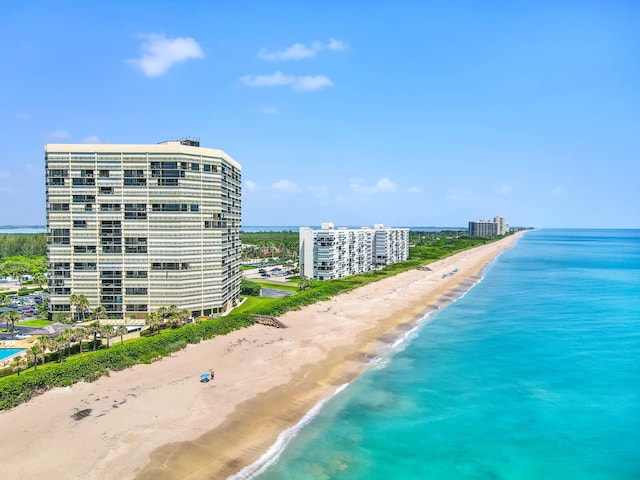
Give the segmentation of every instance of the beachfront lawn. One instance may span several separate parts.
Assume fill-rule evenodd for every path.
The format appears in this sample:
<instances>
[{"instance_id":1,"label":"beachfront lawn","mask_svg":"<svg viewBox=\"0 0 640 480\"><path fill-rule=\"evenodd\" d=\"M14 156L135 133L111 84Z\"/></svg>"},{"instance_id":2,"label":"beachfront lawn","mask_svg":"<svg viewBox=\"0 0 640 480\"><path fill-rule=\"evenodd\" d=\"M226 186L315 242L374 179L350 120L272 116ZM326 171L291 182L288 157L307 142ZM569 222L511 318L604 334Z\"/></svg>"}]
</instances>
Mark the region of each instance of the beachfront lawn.
<instances>
[{"instance_id":1,"label":"beachfront lawn","mask_svg":"<svg viewBox=\"0 0 640 480\"><path fill-rule=\"evenodd\" d=\"M298 289L298 285L294 284L279 282L257 281L253 280L253 282L265 288L270 288L282 290L297 291Z\"/></svg>"},{"instance_id":2,"label":"beachfront lawn","mask_svg":"<svg viewBox=\"0 0 640 480\"><path fill-rule=\"evenodd\" d=\"M29 320L17 322L17 325L21 326L36 327L40 327L50 325L54 323L54 322L44 319L32 319L34 320Z\"/></svg>"},{"instance_id":3,"label":"beachfront lawn","mask_svg":"<svg viewBox=\"0 0 640 480\"><path fill-rule=\"evenodd\" d=\"M248 296L241 306L233 310L234 313L253 313L256 309L261 307L266 306L278 300L277 298L259 297L252 296Z\"/></svg>"}]
</instances>

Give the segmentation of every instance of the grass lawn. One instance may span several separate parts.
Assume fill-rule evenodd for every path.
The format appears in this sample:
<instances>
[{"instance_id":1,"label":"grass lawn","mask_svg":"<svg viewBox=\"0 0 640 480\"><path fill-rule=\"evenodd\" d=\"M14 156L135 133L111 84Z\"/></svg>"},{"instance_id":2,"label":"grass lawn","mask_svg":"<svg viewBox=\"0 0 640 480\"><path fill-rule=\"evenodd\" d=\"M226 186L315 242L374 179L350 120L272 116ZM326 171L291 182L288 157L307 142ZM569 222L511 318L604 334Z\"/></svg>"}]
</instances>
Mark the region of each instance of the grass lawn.
<instances>
[{"instance_id":1,"label":"grass lawn","mask_svg":"<svg viewBox=\"0 0 640 480\"><path fill-rule=\"evenodd\" d=\"M259 281L255 281L251 280L255 283L261 286L261 287L278 289L282 290L286 290L297 291L298 289L298 285L294 284L278 282Z\"/></svg>"},{"instance_id":2,"label":"grass lawn","mask_svg":"<svg viewBox=\"0 0 640 480\"><path fill-rule=\"evenodd\" d=\"M38 327L50 325L54 322L42 319L34 319L32 320L28 320L19 322L18 321L16 325L23 326L34 327Z\"/></svg>"},{"instance_id":3,"label":"grass lawn","mask_svg":"<svg viewBox=\"0 0 640 480\"><path fill-rule=\"evenodd\" d=\"M248 296L242 305L234 310L234 313L251 313L257 308L273 302L279 299L274 298L260 297Z\"/></svg>"}]
</instances>

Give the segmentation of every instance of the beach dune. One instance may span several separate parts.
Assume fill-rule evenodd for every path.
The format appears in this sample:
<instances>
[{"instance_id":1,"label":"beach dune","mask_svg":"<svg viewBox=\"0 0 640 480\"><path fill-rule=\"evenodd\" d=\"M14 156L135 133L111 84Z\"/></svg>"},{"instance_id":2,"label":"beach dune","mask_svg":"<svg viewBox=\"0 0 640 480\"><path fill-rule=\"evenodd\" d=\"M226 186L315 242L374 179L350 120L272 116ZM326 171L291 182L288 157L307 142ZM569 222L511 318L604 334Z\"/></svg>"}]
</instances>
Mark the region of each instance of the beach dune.
<instances>
[{"instance_id":1,"label":"beach dune","mask_svg":"<svg viewBox=\"0 0 640 480\"><path fill-rule=\"evenodd\" d=\"M125 479L187 479L226 478L255 461L273 444L280 432L294 425L318 402L334 394L337 388L353 379L367 367L367 359L377 354L386 343L399 336L424 313L445 304L478 279L482 268L519 238L520 233L430 264L431 271L412 270L284 315L279 319L290 328L282 329L256 325L194 345L150 365L139 365L89 383L54 389L11 410L0 413L2 479L44 478ZM215 370L214 381L201 384L200 374ZM455 275L441 277L454 268L459 269Z\"/></svg>"}]
</instances>

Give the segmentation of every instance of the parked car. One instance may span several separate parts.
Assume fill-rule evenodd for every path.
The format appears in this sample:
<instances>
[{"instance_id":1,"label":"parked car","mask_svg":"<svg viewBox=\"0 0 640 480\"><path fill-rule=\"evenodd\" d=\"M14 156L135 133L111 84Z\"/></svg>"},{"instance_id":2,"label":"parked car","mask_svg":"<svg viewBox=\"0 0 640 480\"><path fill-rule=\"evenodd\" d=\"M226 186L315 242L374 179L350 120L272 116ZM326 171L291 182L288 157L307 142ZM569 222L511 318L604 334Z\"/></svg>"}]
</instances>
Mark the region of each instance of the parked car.
<instances>
[{"instance_id":1,"label":"parked car","mask_svg":"<svg viewBox=\"0 0 640 480\"><path fill-rule=\"evenodd\" d=\"M25 334L16 334L15 337L16 339L20 340L29 338L33 335Z\"/></svg>"}]
</instances>

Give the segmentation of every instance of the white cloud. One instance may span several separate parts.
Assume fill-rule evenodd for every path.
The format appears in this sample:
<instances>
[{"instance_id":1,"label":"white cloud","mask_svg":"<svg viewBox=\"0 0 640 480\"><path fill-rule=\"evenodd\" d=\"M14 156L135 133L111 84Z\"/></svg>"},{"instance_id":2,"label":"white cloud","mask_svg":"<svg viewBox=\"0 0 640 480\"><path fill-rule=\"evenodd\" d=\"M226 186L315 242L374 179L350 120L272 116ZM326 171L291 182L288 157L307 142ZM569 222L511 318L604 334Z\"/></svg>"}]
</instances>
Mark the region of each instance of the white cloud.
<instances>
[{"instance_id":1,"label":"white cloud","mask_svg":"<svg viewBox=\"0 0 640 480\"><path fill-rule=\"evenodd\" d=\"M497 194L502 195L507 195L511 193L512 192L512 188L510 185L506 184L501 184L497 186L495 190Z\"/></svg>"},{"instance_id":2,"label":"white cloud","mask_svg":"<svg viewBox=\"0 0 640 480\"><path fill-rule=\"evenodd\" d=\"M337 40L332 38L327 45L319 41L314 42L308 46L302 43L296 43L289 47L280 51L270 52L263 48L258 53L258 58L267 61L285 61L306 59L315 57L318 53L326 48L333 51L342 51L346 50L347 46L343 41Z\"/></svg>"},{"instance_id":3,"label":"white cloud","mask_svg":"<svg viewBox=\"0 0 640 480\"><path fill-rule=\"evenodd\" d=\"M89 135L91 136L84 137L81 141L81 143L86 144L97 144L101 143L101 142L100 138L96 135Z\"/></svg>"},{"instance_id":4,"label":"white cloud","mask_svg":"<svg viewBox=\"0 0 640 480\"><path fill-rule=\"evenodd\" d=\"M277 192L284 192L291 193L299 191L300 187L290 180L286 179L282 179L272 184L271 188Z\"/></svg>"},{"instance_id":5,"label":"white cloud","mask_svg":"<svg viewBox=\"0 0 640 480\"><path fill-rule=\"evenodd\" d=\"M280 61L297 60L314 57L322 48L322 43L317 42L308 47L301 43L297 43L282 51L269 53L265 48L261 49L258 53L258 58L268 61Z\"/></svg>"},{"instance_id":6,"label":"white cloud","mask_svg":"<svg viewBox=\"0 0 640 480\"><path fill-rule=\"evenodd\" d=\"M464 188L453 187L448 189L447 195L447 199L457 201L467 201L473 198L473 194L471 190Z\"/></svg>"},{"instance_id":7,"label":"white cloud","mask_svg":"<svg viewBox=\"0 0 640 480\"><path fill-rule=\"evenodd\" d=\"M142 70L146 77L156 77L164 75L174 64L194 58L203 58L204 54L199 44L192 38L166 38L164 34L143 34L139 36L143 40L140 47L142 54L141 58L128 60L128 62Z\"/></svg>"},{"instance_id":8,"label":"white cloud","mask_svg":"<svg viewBox=\"0 0 640 480\"><path fill-rule=\"evenodd\" d=\"M71 137L71 135L68 131L64 130L57 130L46 134L46 137L53 139L67 139Z\"/></svg>"},{"instance_id":9,"label":"white cloud","mask_svg":"<svg viewBox=\"0 0 640 480\"><path fill-rule=\"evenodd\" d=\"M376 191L385 192L395 192L397 189L397 185L388 179L386 178L382 178L377 182L376 187Z\"/></svg>"},{"instance_id":10,"label":"white cloud","mask_svg":"<svg viewBox=\"0 0 640 480\"><path fill-rule=\"evenodd\" d=\"M397 191L397 185L393 182L387 178L383 178L379 180L374 186L367 186L363 180L358 178L354 178L350 180L349 188L356 194L373 194L385 192L393 192Z\"/></svg>"},{"instance_id":11,"label":"white cloud","mask_svg":"<svg viewBox=\"0 0 640 480\"><path fill-rule=\"evenodd\" d=\"M244 183L244 187L245 191L250 192L252 192L258 190L258 185L254 182L250 180L245 180Z\"/></svg>"},{"instance_id":12,"label":"white cloud","mask_svg":"<svg viewBox=\"0 0 640 480\"><path fill-rule=\"evenodd\" d=\"M24 112L17 112L14 116L15 119L26 121L31 120L32 116Z\"/></svg>"},{"instance_id":13,"label":"white cloud","mask_svg":"<svg viewBox=\"0 0 640 480\"><path fill-rule=\"evenodd\" d=\"M333 51L344 51L347 49L347 45L345 42L331 38L327 46L327 48Z\"/></svg>"},{"instance_id":14,"label":"white cloud","mask_svg":"<svg viewBox=\"0 0 640 480\"><path fill-rule=\"evenodd\" d=\"M423 192L424 191L420 188L415 186L411 186L406 189L406 192L412 194L419 194Z\"/></svg>"},{"instance_id":15,"label":"white cloud","mask_svg":"<svg viewBox=\"0 0 640 480\"><path fill-rule=\"evenodd\" d=\"M304 91L313 91L334 85L328 77L320 75L316 76L300 76L286 75L279 71L273 74L267 75L259 75L255 76L247 75L240 78L240 81L247 86L252 87L268 87L289 86L295 90Z\"/></svg>"}]
</instances>

